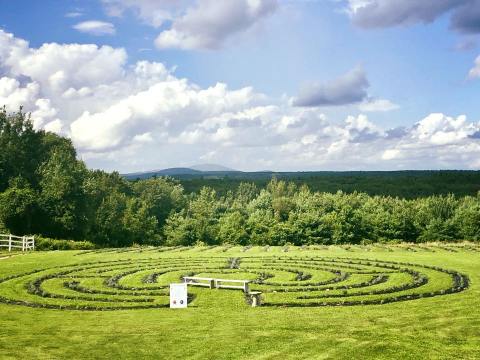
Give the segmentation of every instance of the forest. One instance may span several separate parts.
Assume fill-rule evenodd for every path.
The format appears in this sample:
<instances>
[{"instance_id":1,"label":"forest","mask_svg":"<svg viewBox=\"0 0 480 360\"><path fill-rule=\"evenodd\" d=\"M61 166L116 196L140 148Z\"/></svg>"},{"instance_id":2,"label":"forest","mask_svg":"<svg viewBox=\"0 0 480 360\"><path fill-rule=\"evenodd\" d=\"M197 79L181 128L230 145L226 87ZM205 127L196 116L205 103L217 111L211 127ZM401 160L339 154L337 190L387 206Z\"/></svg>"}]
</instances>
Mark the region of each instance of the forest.
<instances>
[{"instance_id":1,"label":"forest","mask_svg":"<svg viewBox=\"0 0 480 360\"><path fill-rule=\"evenodd\" d=\"M460 170L407 170L405 171L344 171L340 172L330 171L295 172L208 172L197 175L173 175L182 185L187 193L198 192L203 186L211 187L220 195L225 195L230 190L238 187L240 183L245 182L253 183L259 188L265 188L272 177L285 181L292 182L298 186L306 185L313 191L335 193L340 190L347 193L364 192L370 195L385 195L410 199L435 195L443 195L454 194L458 196L476 195L480 188L480 171Z\"/></svg>"},{"instance_id":2,"label":"forest","mask_svg":"<svg viewBox=\"0 0 480 360\"><path fill-rule=\"evenodd\" d=\"M71 140L48 132L35 130L28 115L23 112L9 113L4 108L0 114L0 233L34 234L47 238L91 242L97 247L119 247L137 245L213 245L220 244L265 245L354 244L376 242L410 242L480 240L480 194L478 190L469 195L455 193L417 197L406 196L376 195L354 190L321 192L309 187L308 182L290 181L273 177L260 186L253 182L238 182L218 194L213 187L204 186L193 192L186 191L179 180L163 177L129 181L119 174L89 169L78 158Z\"/></svg>"}]
</instances>

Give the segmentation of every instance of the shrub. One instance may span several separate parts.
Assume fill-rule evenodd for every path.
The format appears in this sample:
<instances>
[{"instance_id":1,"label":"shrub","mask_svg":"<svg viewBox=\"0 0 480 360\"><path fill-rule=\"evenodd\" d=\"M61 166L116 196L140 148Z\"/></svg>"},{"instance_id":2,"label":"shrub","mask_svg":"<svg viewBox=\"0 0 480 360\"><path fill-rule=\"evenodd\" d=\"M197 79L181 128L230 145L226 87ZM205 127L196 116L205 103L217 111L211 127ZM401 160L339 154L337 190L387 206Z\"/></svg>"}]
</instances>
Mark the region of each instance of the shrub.
<instances>
[{"instance_id":1,"label":"shrub","mask_svg":"<svg viewBox=\"0 0 480 360\"><path fill-rule=\"evenodd\" d=\"M46 251L49 250L87 250L94 249L95 245L88 241L83 241L63 240L47 238L39 236L35 236L35 246L36 250Z\"/></svg>"}]
</instances>

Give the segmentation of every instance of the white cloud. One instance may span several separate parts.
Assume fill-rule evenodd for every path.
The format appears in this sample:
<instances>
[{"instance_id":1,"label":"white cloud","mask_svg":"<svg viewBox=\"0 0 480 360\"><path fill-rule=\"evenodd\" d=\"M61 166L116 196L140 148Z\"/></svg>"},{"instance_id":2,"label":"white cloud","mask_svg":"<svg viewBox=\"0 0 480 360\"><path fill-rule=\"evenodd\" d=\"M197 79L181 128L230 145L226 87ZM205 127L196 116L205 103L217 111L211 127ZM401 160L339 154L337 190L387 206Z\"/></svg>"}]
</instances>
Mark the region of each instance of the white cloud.
<instances>
[{"instance_id":1,"label":"white cloud","mask_svg":"<svg viewBox=\"0 0 480 360\"><path fill-rule=\"evenodd\" d=\"M385 112L394 110L399 108L399 106L386 99L381 99L370 97L367 90L370 86L366 73L362 67L358 66L337 78L323 84L317 83L310 83L300 89L299 95L291 100L293 106L306 107L341 106L355 104L359 103L358 108L364 112Z\"/></svg>"},{"instance_id":2,"label":"white cloud","mask_svg":"<svg viewBox=\"0 0 480 360\"><path fill-rule=\"evenodd\" d=\"M83 13L79 11L71 11L73 12L69 12L65 14L65 17L70 18L75 18L83 16Z\"/></svg>"},{"instance_id":3,"label":"white cloud","mask_svg":"<svg viewBox=\"0 0 480 360\"><path fill-rule=\"evenodd\" d=\"M232 0L228 1L206 0L199 0L195 7L189 7L183 16L174 19L171 29L161 32L154 43L160 48L201 49L214 49L222 46L226 39L235 34L246 30L262 19L275 11L277 7L277 0Z\"/></svg>"},{"instance_id":4,"label":"white cloud","mask_svg":"<svg viewBox=\"0 0 480 360\"><path fill-rule=\"evenodd\" d=\"M478 78L480 78L480 56L478 56L475 61L474 67L469 71L469 75L467 76L471 79Z\"/></svg>"},{"instance_id":5,"label":"white cloud","mask_svg":"<svg viewBox=\"0 0 480 360\"><path fill-rule=\"evenodd\" d=\"M453 118L440 113L433 113L418 122L402 137L383 152L382 156L383 160L387 160L396 161L400 160L404 163L409 164L421 163L438 164L437 167L463 168L478 168L475 164L476 158L480 153L480 123L469 123L464 115ZM419 167L418 164L413 166Z\"/></svg>"},{"instance_id":6,"label":"white cloud","mask_svg":"<svg viewBox=\"0 0 480 360\"><path fill-rule=\"evenodd\" d=\"M125 70L125 65L127 56L124 50L105 46L70 44L62 45L54 43L46 44L37 49L29 48L27 42L17 42L12 44L10 53L6 55L1 64L15 76L24 76L35 80L47 91L57 94L71 88L78 89L100 84L107 84L121 77Z\"/></svg>"},{"instance_id":7,"label":"white cloud","mask_svg":"<svg viewBox=\"0 0 480 360\"><path fill-rule=\"evenodd\" d=\"M111 23L102 21L90 20L92 21L87 21L81 22L73 26L73 28L81 32L97 36L108 35L114 35L116 32L115 26Z\"/></svg>"},{"instance_id":8,"label":"white cloud","mask_svg":"<svg viewBox=\"0 0 480 360\"><path fill-rule=\"evenodd\" d=\"M91 114L87 110L76 120L71 125L71 135L73 140L81 149L88 150L109 150L119 146L130 131L128 122L131 118L132 114L128 107L122 104L117 104L103 112L96 114Z\"/></svg>"},{"instance_id":9,"label":"white cloud","mask_svg":"<svg viewBox=\"0 0 480 360\"><path fill-rule=\"evenodd\" d=\"M359 106L359 110L363 112L386 112L394 110L399 109L399 105L396 104L386 99L377 99L371 98L358 105Z\"/></svg>"},{"instance_id":10,"label":"white cloud","mask_svg":"<svg viewBox=\"0 0 480 360\"><path fill-rule=\"evenodd\" d=\"M2 77L0 80L0 106L6 105L9 111L17 111L20 106L24 106L29 107L33 103L39 92L39 88L38 83L32 82L29 83L25 86L21 86L19 81L13 78L6 77Z\"/></svg>"},{"instance_id":11,"label":"white cloud","mask_svg":"<svg viewBox=\"0 0 480 360\"><path fill-rule=\"evenodd\" d=\"M419 23L431 23L444 14L451 12L451 27L457 31L463 33L480 33L480 0L404 0L400 1L384 0L347 0L348 5L347 10L354 24L364 28L381 28L402 25L409 25Z\"/></svg>"},{"instance_id":12,"label":"white cloud","mask_svg":"<svg viewBox=\"0 0 480 360\"><path fill-rule=\"evenodd\" d=\"M112 0L101 0L105 7L109 16L119 17L123 15L125 11L130 10L145 23L155 27L159 27L165 23L165 21L172 20L176 13L183 7L189 4L191 0Z\"/></svg>"},{"instance_id":13,"label":"white cloud","mask_svg":"<svg viewBox=\"0 0 480 360\"><path fill-rule=\"evenodd\" d=\"M480 0L464 0L462 1L457 1L464 4L461 6L453 13L451 20L451 27L462 33L471 34L476 34L480 33Z\"/></svg>"},{"instance_id":14,"label":"white cloud","mask_svg":"<svg viewBox=\"0 0 480 360\"><path fill-rule=\"evenodd\" d=\"M145 132L147 133L135 135L133 138L133 142L144 143L149 143L154 141L150 132Z\"/></svg>"},{"instance_id":15,"label":"white cloud","mask_svg":"<svg viewBox=\"0 0 480 360\"><path fill-rule=\"evenodd\" d=\"M34 127L37 129L44 127L47 122L55 121L58 120L57 123L61 120L58 119L52 120L58 113L57 109L53 108L50 99L45 99L39 98L41 99L36 100L35 104L37 109L32 112L31 115L34 122Z\"/></svg>"},{"instance_id":16,"label":"white cloud","mask_svg":"<svg viewBox=\"0 0 480 360\"><path fill-rule=\"evenodd\" d=\"M239 109L248 104L256 96L249 87L235 91L229 91L224 83L205 89L200 89L184 80L174 78L167 81L161 81L145 90L120 100L103 111L95 113L86 112L71 124L73 140L83 148L89 150L107 150L130 143L132 135L132 128L139 128L148 127L158 132L166 131L173 136L177 136L184 129L211 116L223 113L225 111ZM96 127L96 132L91 131L91 127Z\"/></svg>"},{"instance_id":17,"label":"white cloud","mask_svg":"<svg viewBox=\"0 0 480 360\"><path fill-rule=\"evenodd\" d=\"M55 117L58 111L54 108L53 108L49 99L39 98L40 94L40 85L36 82L30 82L23 86L22 86L18 80L7 77L2 77L0 80L0 106L6 106L7 111L12 112L17 112L21 106L25 112L31 112L34 128L39 129L43 128L47 129L47 125L50 124L48 131L57 130L59 130L54 132L59 132L61 121Z\"/></svg>"},{"instance_id":18,"label":"white cloud","mask_svg":"<svg viewBox=\"0 0 480 360\"><path fill-rule=\"evenodd\" d=\"M474 134L479 130L478 124L467 123L465 115L454 118L446 116L440 113L434 113L419 121L411 132L412 137L419 140L423 143L429 143L433 145L447 145L462 142Z\"/></svg>"},{"instance_id":19,"label":"white cloud","mask_svg":"<svg viewBox=\"0 0 480 360\"><path fill-rule=\"evenodd\" d=\"M62 132L63 124L59 118L48 123L44 126L45 131L51 132L59 134L63 133Z\"/></svg>"},{"instance_id":20,"label":"white cloud","mask_svg":"<svg viewBox=\"0 0 480 360\"><path fill-rule=\"evenodd\" d=\"M325 84L312 83L302 88L298 97L293 100L294 106L312 107L319 106L334 106L343 105L361 102L368 97L367 89L370 86L364 70L360 67L356 67L345 74Z\"/></svg>"},{"instance_id":21,"label":"white cloud","mask_svg":"<svg viewBox=\"0 0 480 360\"><path fill-rule=\"evenodd\" d=\"M425 0L421 1L413 0L396 1L384 0L348 0L350 14L355 24L364 27L385 27L404 24L410 24L420 22L430 23L443 13L471 0Z\"/></svg>"},{"instance_id":22,"label":"white cloud","mask_svg":"<svg viewBox=\"0 0 480 360\"><path fill-rule=\"evenodd\" d=\"M393 160L397 158L399 158L400 154L401 153L399 149L388 149L384 151L382 155L382 160Z\"/></svg>"},{"instance_id":23,"label":"white cloud","mask_svg":"<svg viewBox=\"0 0 480 360\"><path fill-rule=\"evenodd\" d=\"M225 1L209 0L102 0L108 15L113 16L122 16L126 11L130 10L143 22L157 28L166 24L168 28L160 33L154 42L158 48L202 49L213 49L221 47L228 39L235 35L246 31L276 11L278 7L278 0L231 0Z\"/></svg>"},{"instance_id":24,"label":"white cloud","mask_svg":"<svg viewBox=\"0 0 480 360\"><path fill-rule=\"evenodd\" d=\"M142 61L128 65L126 51L106 46L67 44L45 44L35 49L26 42L0 30L0 65L3 76L0 80L0 101L13 111L22 104L32 115L35 126L71 137L81 156L92 167L125 172L175 166L187 166L205 159L245 170L385 169L432 168L478 168L480 155L480 124L467 120L466 116L452 117L442 114L430 114L410 127L386 129L364 115L348 116L343 120L328 118L319 107L296 107L291 105L287 98L271 99L249 87L233 89L222 83L203 88L186 79L179 78L161 63ZM386 109L393 106L389 101L362 97L364 101L360 106L370 105L370 110Z\"/></svg>"}]
</instances>

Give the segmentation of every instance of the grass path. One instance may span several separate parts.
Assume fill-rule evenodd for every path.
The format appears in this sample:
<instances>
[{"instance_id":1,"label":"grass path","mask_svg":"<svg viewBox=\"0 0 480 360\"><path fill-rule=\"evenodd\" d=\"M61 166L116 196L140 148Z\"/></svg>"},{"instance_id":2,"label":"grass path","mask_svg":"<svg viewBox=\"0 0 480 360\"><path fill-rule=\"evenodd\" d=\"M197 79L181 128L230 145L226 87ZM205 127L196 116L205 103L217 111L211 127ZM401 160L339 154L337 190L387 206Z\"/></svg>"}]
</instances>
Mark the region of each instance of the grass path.
<instances>
[{"instance_id":1,"label":"grass path","mask_svg":"<svg viewBox=\"0 0 480 360\"><path fill-rule=\"evenodd\" d=\"M206 249L193 248L161 249L128 249L85 252L37 252L5 259L0 264L0 279L30 272L37 272L0 283L0 297L59 305L81 304L112 305L97 299L109 299L117 305L128 306L132 304L118 299L152 298L161 305L169 298L159 294L167 290L154 288L177 280L187 267L212 275L245 276L259 277L255 272L259 266L274 268L272 264L279 264L280 270L264 270L274 276L264 280L272 284L255 284L264 291L265 301L281 306L248 307L240 291L188 288L195 297L188 309L176 310L165 308L95 311L35 308L20 305L0 304L0 359L107 359L116 358L157 359L162 358L221 359L399 359L479 359L480 350L480 253L474 244L463 248L453 245L425 246L354 247L267 248L217 247ZM310 283L329 282L336 276L322 268L328 264L351 274L344 284L355 284L372 275L361 273L383 271L389 278L384 282L346 290L356 299L390 296L381 292L398 285L411 283L415 276L376 267L385 262L410 263L409 269L416 269L428 277L428 283L403 291L410 294L433 291L451 286L451 276L423 266L433 266L468 275L469 287L461 292L379 305L284 307L284 303L312 301L297 299L302 295L317 296L345 295L344 290L323 289L296 293L268 292L277 288L308 288ZM26 284L47 274L54 274L58 276L42 281L41 290L68 298L48 298L27 292ZM65 282L76 280L87 289L105 292L101 294L80 293L65 286ZM378 260L375 264L332 264L330 260L337 260L355 258L357 263ZM239 270L207 269L211 267L227 267L233 257L239 259ZM142 271L128 273L107 286L104 280L133 269ZM59 270L78 268L91 268L59 276ZM172 271L156 276L147 276L168 266ZM380 292L372 295L359 295L367 290ZM69 299L73 293L82 299ZM304 259L314 259L316 266ZM151 289L130 290L134 287Z\"/></svg>"}]
</instances>

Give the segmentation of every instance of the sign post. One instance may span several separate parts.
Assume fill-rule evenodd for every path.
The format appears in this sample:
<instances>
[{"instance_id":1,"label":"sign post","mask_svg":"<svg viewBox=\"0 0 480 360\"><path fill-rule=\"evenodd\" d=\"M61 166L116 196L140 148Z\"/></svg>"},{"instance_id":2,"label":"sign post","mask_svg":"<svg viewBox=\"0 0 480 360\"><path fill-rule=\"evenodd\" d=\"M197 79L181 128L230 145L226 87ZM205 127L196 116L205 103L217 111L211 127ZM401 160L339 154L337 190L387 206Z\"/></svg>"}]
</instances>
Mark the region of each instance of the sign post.
<instances>
[{"instance_id":1,"label":"sign post","mask_svg":"<svg viewBox=\"0 0 480 360\"><path fill-rule=\"evenodd\" d=\"M187 283L172 283L174 284L170 284L170 308L186 308L187 306Z\"/></svg>"}]
</instances>

